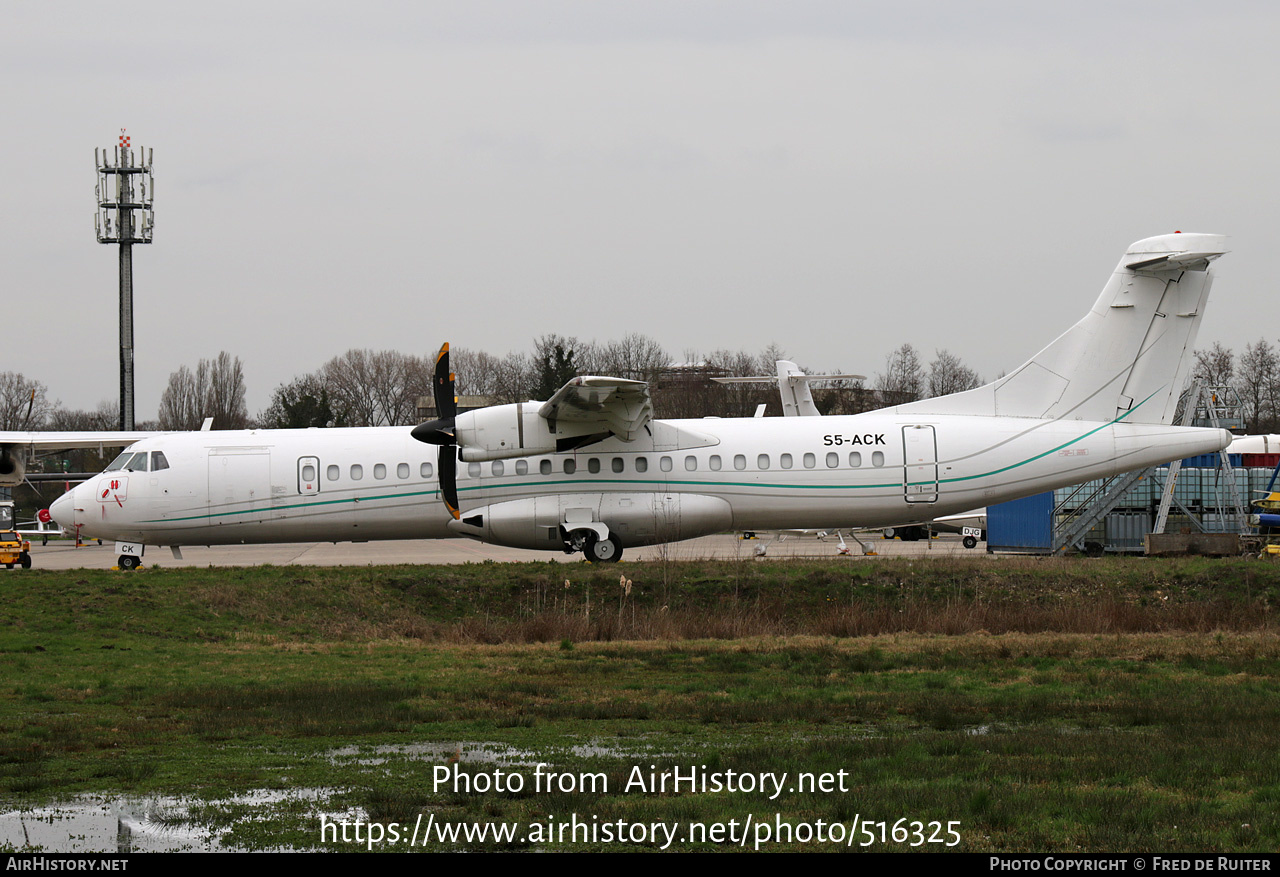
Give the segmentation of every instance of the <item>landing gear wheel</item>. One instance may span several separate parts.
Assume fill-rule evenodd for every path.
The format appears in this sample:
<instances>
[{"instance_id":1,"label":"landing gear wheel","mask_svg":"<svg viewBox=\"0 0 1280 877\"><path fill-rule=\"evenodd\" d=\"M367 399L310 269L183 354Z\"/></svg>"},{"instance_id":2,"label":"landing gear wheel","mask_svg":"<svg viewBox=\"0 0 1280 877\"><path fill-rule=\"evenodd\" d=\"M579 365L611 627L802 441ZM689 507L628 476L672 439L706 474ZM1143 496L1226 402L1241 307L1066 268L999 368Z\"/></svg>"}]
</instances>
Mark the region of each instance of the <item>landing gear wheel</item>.
<instances>
[{"instance_id":1,"label":"landing gear wheel","mask_svg":"<svg viewBox=\"0 0 1280 877\"><path fill-rule=\"evenodd\" d=\"M118 560L118 564L121 570L130 571L136 569L140 564L140 559L133 556L121 555Z\"/></svg>"},{"instance_id":2,"label":"landing gear wheel","mask_svg":"<svg viewBox=\"0 0 1280 877\"><path fill-rule=\"evenodd\" d=\"M618 561L622 553L622 547L616 536L610 535L607 539L591 539L584 550L587 559L594 563L608 563Z\"/></svg>"},{"instance_id":3,"label":"landing gear wheel","mask_svg":"<svg viewBox=\"0 0 1280 877\"><path fill-rule=\"evenodd\" d=\"M586 551L590 543L594 538L594 533L589 530L577 530L568 534L565 544L565 554L571 554L580 551Z\"/></svg>"},{"instance_id":4,"label":"landing gear wheel","mask_svg":"<svg viewBox=\"0 0 1280 877\"><path fill-rule=\"evenodd\" d=\"M32 560L30 555L26 552L22 552L19 557L20 566L24 569L30 569L32 565Z\"/></svg>"},{"instance_id":5,"label":"landing gear wheel","mask_svg":"<svg viewBox=\"0 0 1280 877\"><path fill-rule=\"evenodd\" d=\"M975 548L978 540L972 536L965 536L962 541L964 548L969 549Z\"/></svg>"},{"instance_id":6,"label":"landing gear wheel","mask_svg":"<svg viewBox=\"0 0 1280 877\"><path fill-rule=\"evenodd\" d=\"M1084 552L1087 557L1094 558L1099 558L1103 556L1104 552L1104 545L1095 541L1089 541L1084 544Z\"/></svg>"}]
</instances>

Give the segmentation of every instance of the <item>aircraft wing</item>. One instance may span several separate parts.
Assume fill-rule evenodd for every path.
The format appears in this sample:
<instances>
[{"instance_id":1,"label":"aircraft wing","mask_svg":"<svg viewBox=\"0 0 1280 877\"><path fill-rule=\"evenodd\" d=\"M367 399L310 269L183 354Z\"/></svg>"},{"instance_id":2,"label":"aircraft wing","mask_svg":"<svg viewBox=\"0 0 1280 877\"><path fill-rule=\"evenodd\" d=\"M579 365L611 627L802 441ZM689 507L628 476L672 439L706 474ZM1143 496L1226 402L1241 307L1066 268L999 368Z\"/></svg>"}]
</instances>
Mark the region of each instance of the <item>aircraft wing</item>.
<instances>
[{"instance_id":1,"label":"aircraft wing","mask_svg":"<svg viewBox=\"0 0 1280 877\"><path fill-rule=\"evenodd\" d=\"M24 447L36 450L82 449L124 447L160 433L141 431L95 432L0 431L0 446L13 446Z\"/></svg>"},{"instance_id":2,"label":"aircraft wing","mask_svg":"<svg viewBox=\"0 0 1280 877\"><path fill-rule=\"evenodd\" d=\"M538 413L551 424L554 431L557 424L572 425L584 427L597 426L624 441L633 441L646 424L653 419L653 408L647 382L600 376L582 376L573 378L540 407Z\"/></svg>"}]
</instances>

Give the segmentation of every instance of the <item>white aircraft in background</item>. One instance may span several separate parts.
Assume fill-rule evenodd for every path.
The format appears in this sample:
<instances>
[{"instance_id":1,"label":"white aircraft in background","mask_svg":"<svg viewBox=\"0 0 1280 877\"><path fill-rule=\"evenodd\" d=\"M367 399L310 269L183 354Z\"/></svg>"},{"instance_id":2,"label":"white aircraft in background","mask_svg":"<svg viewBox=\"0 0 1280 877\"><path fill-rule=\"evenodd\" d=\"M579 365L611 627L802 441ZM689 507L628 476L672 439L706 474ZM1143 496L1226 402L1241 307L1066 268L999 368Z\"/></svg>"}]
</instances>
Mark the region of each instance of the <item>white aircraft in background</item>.
<instances>
[{"instance_id":1,"label":"white aircraft in background","mask_svg":"<svg viewBox=\"0 0 1280 877\"><path fill-rule=\"evenodd\" d=\"M136 442L104 472L55 501L50 511L61 527L116 542L122 568L135 568L146 546L434 538L464 536L512 547L583 552L593 561L616 561L624 548L687 539L731 529L868 528L937 517L1223 448L1232 438L1227 431L1170 426L1211 284L1210 262L1226 252L1223 236L1173 233L1132 244L1086 316L1011 374L977 389L853 416L655 420L645 383L604 377L576 377L546 402L525 402L457 414L446 346L438 360L435 391L441 419L415 427L225 431L153 435ZM0 471L14 472L23 448L66 447L35 433L0 433ZM107 445L109 440L80 434L79 439Z\"/></svg>"}]
</instances>

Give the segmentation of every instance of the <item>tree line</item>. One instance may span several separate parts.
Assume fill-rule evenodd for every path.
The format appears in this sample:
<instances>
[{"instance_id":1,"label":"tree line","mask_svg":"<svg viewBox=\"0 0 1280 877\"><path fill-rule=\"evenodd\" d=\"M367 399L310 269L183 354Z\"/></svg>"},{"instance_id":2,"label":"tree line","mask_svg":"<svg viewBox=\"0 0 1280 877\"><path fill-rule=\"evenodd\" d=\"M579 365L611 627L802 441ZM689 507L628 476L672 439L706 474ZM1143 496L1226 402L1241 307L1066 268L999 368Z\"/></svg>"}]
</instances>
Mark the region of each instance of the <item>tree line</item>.
<instances>
[{"instance_id":1,"label":"tree line","mask_svg":"<svg viewBox=\"0 0 1280 877\"><path fill-rule=\"evenodd\" d=\"M598 374L649 382L657 417L747 416L764 403L769 414L781 414L776 384L716 384L713 377L775 376L777 360L788 358L783 350L772 345L757 353L720 349L704 354L686 350L678 360L651 337L635 333L605 342L548 334L534 340L532 350L495 355L486 351L452 348L451 369L457 376L456 391L466 405L501 404L532 399L545 400L575 375ZM210 417L213 429L412 425L420 421L419 399L431 397L435 354L419 356L390 350L352 349L274 388L268 407L251 417L246 405L246 380L242 360L225 351L170 374L154 421L139 423L138 429L197 430ZM912 345L906 343L889 355L873 381L835 380L815 384L815 401L823 414L849 414L970 388L982 383L980 377L947 350L939 350L929 366ZM70 410L51 400L46 385L15 372L0 373L0 429L112 430L118 426L118 403L104 400L95 410Z\"/></svg>"},{"instance_id":2,"label":"tree line","mask_svg":"<svg viewBox=\"0 0 1280 877\"><path fill-rule=\"evenodd\" d=\"M635 333L605 342L548 334L534 340L532 350L495 355L486 351L452 348L451 369L457 376L456 391L466 405L502 404L532 399L545 400L575 375L605 375L649 382L657 417L749 416L763 403L769 414L781 414L776 384L717 384L713 377L775 376L777 360L789 358L775 345L756 353L721 349L705 354L687 350L677 359L649 336ZM246 377L241 359L225 351L191 366L183 365L169 376L155 420L139 424L138 429L197 430L208 417L214 429L411 425L420 421L419 399L431 397L435 354L417 355L388 350L352 349L276 387L266 408L253 417L246 407ZM953 354L940 349L928 367L915 347L906 343L889 355L872 381L834 380L814 385L815 402L824 414L850 414L978 386L982 379ZM0 429L112 430L118 426L118 404L106 400L93 410L70 410L51 400L46 385L15 372L0 373Z\"/></svg>"},{"instance_id":3,"label":"tree line","mask_svg":"<svg viewBox=\"0 0 1280 877\"><path fill-rule=\"evenodd\" d=\"M1265 338L1247 345L1240 355L1216 342L1208 349L1196 352L1196 362L1193 377L1206 387L1232 389L1238 397L1246 432L1252 434L1280 432L1280 353Z\"/></svg>"}]
</instances>

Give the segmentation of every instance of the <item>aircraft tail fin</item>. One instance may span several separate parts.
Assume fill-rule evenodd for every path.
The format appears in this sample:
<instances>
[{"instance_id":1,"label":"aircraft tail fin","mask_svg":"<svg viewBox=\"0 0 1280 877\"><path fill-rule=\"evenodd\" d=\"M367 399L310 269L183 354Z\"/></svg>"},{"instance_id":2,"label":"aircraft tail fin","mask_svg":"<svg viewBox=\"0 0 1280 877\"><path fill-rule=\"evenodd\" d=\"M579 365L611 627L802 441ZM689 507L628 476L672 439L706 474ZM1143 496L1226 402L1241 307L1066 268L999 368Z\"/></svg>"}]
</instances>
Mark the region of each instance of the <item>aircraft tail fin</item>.
<instances>
[{"instance_id":1,"label":"aircraft tail fin","mask_svg":"<svg viewBox=\"0 0 1280 877\"><path fill-rule=\"evenodd\" d=\"M779 360L775 363L777 371L777 378L784 416L816 416L820 414L814 403L811 388L803 372L794 362Z\"/></svg>"},{"instance_id":2,"label":"aircraft tail fin","mask_svg":"<svg viewBox=\"0 0 1280 877\"><path fill-rule=\"evenodd\" d=\"M1108 422L1113 420L1169 425L1192 366L1194 345L1212 282L1209 263L1227 252L1223 235L1174 233L1132 243L1088 314L1026 363L1004 377L973 390L898 406L893 411L926 414L973 414Z\"/></svg>"}]
</instances>

